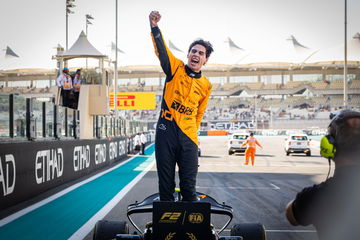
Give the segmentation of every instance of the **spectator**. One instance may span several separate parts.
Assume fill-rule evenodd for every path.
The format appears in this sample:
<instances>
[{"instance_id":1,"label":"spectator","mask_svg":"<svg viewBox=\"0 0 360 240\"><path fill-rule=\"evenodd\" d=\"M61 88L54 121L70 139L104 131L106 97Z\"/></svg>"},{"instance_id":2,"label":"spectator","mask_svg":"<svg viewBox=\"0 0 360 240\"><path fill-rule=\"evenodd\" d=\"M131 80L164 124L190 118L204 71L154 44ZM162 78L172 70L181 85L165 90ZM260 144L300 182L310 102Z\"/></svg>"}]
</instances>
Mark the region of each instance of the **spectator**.
<instances>
[{"instance_id":1,"label":"spectator","mask_svg":"<svg viewBox=\"0 0 360 240\"><path fill-rule=\"evenodd\" d=\"M145 134L142 132L140 136L141 150L141 155L145 155L145 147L147 140Z\"/></svg>"},{"instance_id":2,"label":"spectator","mask_svg":"<svg viewBox=\"0 0 360 240\"><path fill-rule=\"evenodd\" d=\"M70 106L69 101L70 93L73 87L72 86L72 80L70 75L69 74L69 69L66 67L65 67L62 72L57 79L57 84L59 91L60 93L61 91L62 101L62 105L66 107ZM58 100L59 98L59 93L58 95Z\"/></svg>"},{"instance_id":3,"label":"spectator","mask_svg":"<svg viewBox=\"0 0 360 240\"><path fill-rule=\"evenodd\" d=\"M134 139L135 149L136 151L140 151L141 147L141 144L140 133L137 133L137 134Z\"/></svg>"},{"instance_id":4,"label":"spectator","mask_svg":"<svg viewBox=\"0 0 360 240\"><path fill-rule=\"evenodd\" d=\"M81 78L81 69L77 69L76 72L73 77L73 86L74 101L73 105L74 109L77 109L78 107L79 96L81 84L82 79Z\"/></svg>"},{"instance_id":5,"label":"spectator","mask_svg":"<svg viewBox=\"0 0 360 240\"><path fill-rule=\"evenodd\" d=\"M131 154L131 137L129 136L127 136L127 153L130 154Z\"/></svg>"}]
</instances>

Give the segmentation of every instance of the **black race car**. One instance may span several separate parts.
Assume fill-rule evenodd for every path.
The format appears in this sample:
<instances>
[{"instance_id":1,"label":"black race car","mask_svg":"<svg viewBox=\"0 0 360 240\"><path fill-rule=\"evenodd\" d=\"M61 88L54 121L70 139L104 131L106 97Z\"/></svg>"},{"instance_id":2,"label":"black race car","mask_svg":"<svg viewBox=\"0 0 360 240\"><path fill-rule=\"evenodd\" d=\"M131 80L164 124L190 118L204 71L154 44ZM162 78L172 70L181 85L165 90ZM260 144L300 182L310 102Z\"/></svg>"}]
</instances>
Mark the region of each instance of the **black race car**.
<instances>
[{"instance_id":1,"label":"black race car","mask_svg":"<svg viewBox=\"0 0 360 240\"><path fill-rule=\"evenodd\" d=\"M229 224L233 217L233 211L232 207L227 205L218 203L215 199L203 193L197 192L198 201L194 202L183 202L179 191L174 192L175 202L163 202L159 201L159 194L153 194L143 200L142 202L129 205L127 211L127 216L130 222L138 232L134 232L133 234L129 234L129 227L126 221L112 221L102 220L97 222L95 226L93 240L118 239L164 240L245 240L266 240L265 227L259 223L247 223L235 224L231 229L230 236L219 236ZM144 232L137 226L131 217L132 214L152 213L152 222L147 223ZM211 214L215 214L229 216L228 220L220 230L216 231L210 222Z\"/></svg>"}]
</instances>

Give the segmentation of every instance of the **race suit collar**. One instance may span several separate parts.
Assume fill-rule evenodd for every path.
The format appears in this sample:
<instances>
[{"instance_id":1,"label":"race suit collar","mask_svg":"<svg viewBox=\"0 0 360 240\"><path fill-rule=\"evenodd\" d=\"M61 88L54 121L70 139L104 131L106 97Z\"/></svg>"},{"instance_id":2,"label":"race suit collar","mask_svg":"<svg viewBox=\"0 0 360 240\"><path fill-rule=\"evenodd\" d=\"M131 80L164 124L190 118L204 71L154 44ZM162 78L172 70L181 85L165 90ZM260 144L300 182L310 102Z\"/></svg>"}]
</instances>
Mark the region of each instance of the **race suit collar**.
<instances>
[{"instance_id":1,"label":"race suit collar","mask_svg":"<svg viewBox=\"0 0 360 240\"><path fill-rule=\"evenodd\" d=\"M197 72L192 71L186 64L185 67L186 72L188 75L189 76L193 78L201 78L201 71L197 73Z\"/></svg>"}]
</instances>

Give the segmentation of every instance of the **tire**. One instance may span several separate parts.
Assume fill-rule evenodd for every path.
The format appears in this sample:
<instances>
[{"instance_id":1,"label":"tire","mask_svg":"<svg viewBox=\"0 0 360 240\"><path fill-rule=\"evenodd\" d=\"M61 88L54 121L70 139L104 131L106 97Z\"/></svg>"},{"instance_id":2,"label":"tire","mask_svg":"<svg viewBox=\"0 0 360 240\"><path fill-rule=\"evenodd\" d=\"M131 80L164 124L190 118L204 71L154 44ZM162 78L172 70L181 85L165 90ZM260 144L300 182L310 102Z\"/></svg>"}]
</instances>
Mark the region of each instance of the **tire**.
<instances>
[{"instance_id":1,"label":"tire","mask_svg":"<svg viewBox=\"0 0 360 240\"><path fill-rule=\"evenodd\" d=\"M116 238L117 233L118 234L129 234L129 227L126 221L113 221L101 220L96 223L96 224L94 228L93 240L107 240Z\"/></svg>"},{"instance_id":2,"label":"tire","mask_svg":"<svg viewBox=\"0 0 360 240\"><path fill-rule=\"evenodd\" d=\"M228 153L230 155L234 154L233 153L233 152L229 150Z\"/></svg>"},{"instance_id":3,"label":"tire","mask_svg":"<svg viewBox=\"0 0 360 240\"><path fill-rule=\"evenodd\" d=\"M307 152L306 155L307 156L311 156L311 152Z\"/></svg>"},{"instance_id":4,"label":"tire","mask_svg":"<svg viewBox=\"0 0 360 240\"><path fill-rule=\"evenodd\" d=\"M231 229L230 235L233 236L239 236L243 237L243 240L266 240L266 235L265 228L262 224L258 223L243 223L241 224L235 224Z\"/></svg>"},{"instance_id":5,"label":"tire","mask_svg":"<svg viewBox=\"0 0 360 240\"><path fill-rule=\"evenodd\" d=\"M286 152L286 156L289 156L291 154L288 152Z\"/></svg>"}]
</instances>

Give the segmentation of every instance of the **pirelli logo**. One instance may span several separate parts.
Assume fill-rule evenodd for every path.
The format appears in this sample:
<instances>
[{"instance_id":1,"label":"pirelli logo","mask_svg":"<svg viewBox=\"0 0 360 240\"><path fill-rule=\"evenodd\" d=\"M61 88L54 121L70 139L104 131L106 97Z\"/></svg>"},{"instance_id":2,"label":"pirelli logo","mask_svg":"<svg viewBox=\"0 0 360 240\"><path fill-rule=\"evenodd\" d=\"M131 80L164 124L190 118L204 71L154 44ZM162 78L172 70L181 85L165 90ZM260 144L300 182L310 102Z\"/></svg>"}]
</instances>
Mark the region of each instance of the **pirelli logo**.
<instances>
[{"instance_id":1,"label":"pirelli logo","mask_svg":"<svg viewBox=\"0 0 360 240\"><path fill-rule=\"evenodd\" d=\"M117 102L119 103L116 105L123 107L134 107L135 105L135 97L136 99L135 95L118 95Z\"/></svg>"},{"instance_id":2,"label":"pirelli logo","mask_svg":"<svg viewBox=\"0 0 360 240\"><path fill-rule=\"evenodd\" d=\"M194 110L194 109L185 106L175 100L174 100L171 105L171 108L174 109L180 113L187 115L192 115L192 114Z\"/></svg>"},{"instance_id":3,"label":"pirelli logo","mask_svg":"<svg viewBox=\"0 0 360 240\"><path fill-rule=\"evenodd\" d=\"M155 93L149 92L125 92L117 93L117 100L115 105L115 98L113 91L109 95L110 99L109 104L111 109L114 109L115 106L119 109L156 109L156 98Z\"/></svg>"}]
</instances>

